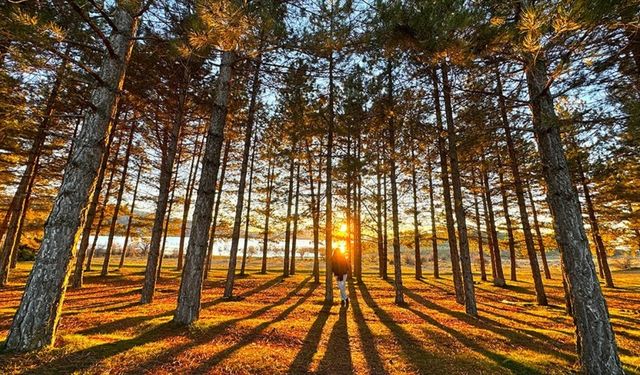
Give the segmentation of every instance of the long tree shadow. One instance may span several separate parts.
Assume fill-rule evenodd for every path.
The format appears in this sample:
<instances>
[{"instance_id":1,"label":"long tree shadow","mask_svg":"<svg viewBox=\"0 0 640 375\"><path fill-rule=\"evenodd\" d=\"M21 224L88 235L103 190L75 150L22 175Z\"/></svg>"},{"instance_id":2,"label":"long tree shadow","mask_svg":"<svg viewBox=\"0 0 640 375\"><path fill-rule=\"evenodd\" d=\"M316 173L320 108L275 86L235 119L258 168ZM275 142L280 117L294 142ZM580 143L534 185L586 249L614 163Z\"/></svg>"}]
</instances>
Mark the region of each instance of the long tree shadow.
<instances>
[{"instance_id":1,"label":"long tree shadow","mask_svg":"<svg viewBox=\"0 0 640 375\"><path fill-rule=\"evenodd\" d=\"M88 335L95 334L108 334L119 330L123 330L134 327L144 322L164 317L170 316L174 313L173 309L160 314L149 316L150 315L131 316L116 320L80 331L78 334ZM281 279L280 275L257 287L240 294L239 296L243 298L247 298L263 291L278 283ZM225 300L218 298L202 304L201 307L204 309L221 303ZM137 301L128 306L121 306L122 309L140 305Z\"/></svg>"},{"instance_id":2,"label":"long tree shadow","mask_svg":"<svg viewBox=\"0 0 640 375\"><path fill-rule=\"evenodd\" d=\"M329 317L331 308L331 304L325 303L317 315L316 319L309 330L303 341L303 345L292 362L292 363L287 374L304 374L308 373L308 370L314 355L317 350L322 334L322 331Z\"/></svg>"},{"instance_id":3,"label":"long tree shadow","mask_svg":"<svg viewBox=\"0 0 640 375\"><path fill-rule=\"evenodd\" d=\"M384 373L384 366L377 349L374 336L371 330L366 323L358 298L355 287L352 282L349 284L350 294L350 305L352 309L354 321L356 322L363 350L363 353L371 374L379 374Z\"/></svg>"},{"instance_id":4,"label":"long tree shadow","mask_svg":"<svg viewBox=\"0 0 640 375\"><path fill-rule=\"evenodd\" d=\"M365 302L374 312L378 318L393 334L397 340L406 358L410 363L418 368L419 372L425 374L443 372L437 370L442 370L441 363L438 357L431 353L424 350L421 343L411 334L393 320L394 319L375 302L364 283L360 283L358 288L362 297Z\"/></svg>"},{"instance_id":5,"label":"long tree shadow","mask_svg":"<svg viewBox=\"0 0 640 375\"><path fill-rule=\"evenodd\" d=\"M324 374L351 374L353 371L347 324L347 307L341 307L339 313L339 317L332 329L324 356L320 362L318 368L318 372Z\"/></svg>"},{"instance_id":6,"label":"long tree shadow","mask_svg":"<svg viewBox=\"0 0 640 375\"><path fill-rule=\"evenodd\" d=\"M144 345L151 342L159 341L174 337L189 335L189 327L177 325L171 321L159 325L134 338L107 343L74 352L27 372L27 374L39 374L46 370L55 372L58 368L64 368L66 372L81 372L102 360L129 350L135 347ZM276 306L281 305L301 290L310 278L306 278L294 290L281 299L256 311L245 317L228 320L209 328L193 342L177 347L171 348L163 353L163 357L169 357L189 347L203 343L223 332L232 325L243 320L256 318Z\"/></svg>"},{"instance_id":7,"label":"long tree shadow","mask_svg":"<svg viewBox=\"0 0 640 375\"><path fill-rule=\"evenodd\" d=\"M530 346L534 342L538 351L560 358L568 362L575 361L575 356L565 353L562 348L552 344L553 340L549 337L536 331L525 329L511 329L506 327L499 322L484 316L478 319L469 316L462 312L454 311L447 309L427 300L421 296L409 290L405 290L405 294L418 303L430 309L443 313L480 329L485 329L493 332L505 338L511 342L524 346ZM458 332L447 327L450 330L459 334ZM423 313L422 316L427 316ZM410 311L416 311L415 309Z\"/></svg>"},{"instance_id":8,"label":"long tree shadow","mask_svg":"<svg viewBox=\"0 0 640 375\"><path fill-rule=\"evenodd\" d=\"M311 286L307 292L295 303L290 306L280 313L277 317L270 321L264 322L254 328L238 342L218 353L192 371L194 373L205 373L226 358L227 358L232 354L254 341L266 328L275 323L283 320L292 312L306 301L313 293L317 289L318 285L317 284Z\"/></svg>"}]
</instances>

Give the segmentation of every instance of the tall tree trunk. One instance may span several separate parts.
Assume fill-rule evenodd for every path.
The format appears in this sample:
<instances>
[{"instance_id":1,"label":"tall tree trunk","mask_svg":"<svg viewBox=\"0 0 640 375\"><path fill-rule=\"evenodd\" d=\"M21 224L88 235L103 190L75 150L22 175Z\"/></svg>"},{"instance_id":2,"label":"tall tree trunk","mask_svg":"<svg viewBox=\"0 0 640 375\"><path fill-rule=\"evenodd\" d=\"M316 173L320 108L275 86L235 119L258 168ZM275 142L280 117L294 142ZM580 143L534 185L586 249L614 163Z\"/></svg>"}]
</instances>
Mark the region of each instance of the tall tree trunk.
<instances>
[{"instance_id":1,"label":"tall tree trunk","mask_svg":"<svg viewBox=\"0 0 640 375\"><path fill-rule=\"evenodd\" d=\"M296 162L296 183L294 203L293 226L291 246L291 251L290 268L289 270L291 275L294 275L296 271L296 257L297 243L298 223L299 201L300 179L300 164Z\"/></svg>"},{"instance_id":2,"label":"tall tree trunk","mask_svg":"<svg viewBox=\"0 0 640 375\"><path fill-rule=\"evenodd\" d=\"M20 233L22 228L29 201L31 189L28 187L32 186L38 169L38 164L51 122L54 113L59 91L67 68L67 61L62 61L56 72L56 77L48 97L42 120L39 125L28 153L26 167L18 185L9 209L6 214L6 219L10 218L5 234L5 239L2 247L0 263L0 287L6 286L8 281L10 266L12 259L17 252L20 242L21 237ZM68 54L68 48L65 54Z\"/></svg>"},{"instance_id":3,"label":"tall tree trunk","mask_svg":"<svg viewBox=\"0 0 640 375\"><path fill-rule=\"evenodd\" d=\"M432 68L433 94L436 116L436 122L438 133L438 148L440 156L441 177L443 188L443 196L448 237L449 249L450 249L454 287L456 296L456 301L460 304L464 304L464 288L462 282L458 249L456 237L456 231L453 216L453 209L451 205L451 192L448 169L446 140L442 134L444 133L440 103L440 98L436 68Z\"/></svg>"},{"instance_id":4,"label":"tall tree trunk","mask_svg":"<svg viewBox=\"0 0 640 375\"><path fill-rule=\"evenodd\" d=\"M263 249L261 269L262 274L267 274L267 259L269 232L269 224L271 213L271 200L273 189L273 159L270 157L269 161L267 173L267 185L265 215L264 227L263 240Z\"/></svg>"},{"instance_id":5,"label":"tall tree trunk","mask_svg":"<svg viewBox=\"0 0 640 375\"><path fill-rule=\"evenodd\" d=\"M116 6L112 19L117 28L109 39L114 54L105 56L98 74L101 82L92 92L91 101L92 105L86 116L85 125L79 133L73 157L65 169L64 177L50 215L46 223L44 236L20 303L9 331L5 344L5 349L19 351L32 350L53 344L56 330L59 320L70 269L69 264L74 255L77 238L77 232L85 215L87 203L93 190L101 159L110 130L111 120L115 114L118 98L123 86L126 68L133 45L132 36L136 33L139 17L134 17L118 5Z\"/></svg>"},{"instance_id":6,"label":"tall tree trunk","mask_svg":"<svg viewBox=\"0 0 640 375\"><path fill-rule=\"evenodd\" d=\"M295 151L294 150L295 145L292 146L289 164L289 175L288 179L289 183L287 197L287 212L285 220L286 221L285 228L285 245L284 249L283 270L283 276L288 277L290 273L289 268L290 264L291 232L291 217L293 194L293 184L295 168L295 159L293 155Z\"/></svg>"},{"instance_id":7,"label":"tall tree trunk","mask_svg":"<svg viewBox=\"0 0 640 375\"><path fill-rule=\"evenodd\" d=\"M231 139L227 139L225 143L224 150L218 184L217 195L215 192L215 202L212 223L209 235L205 268L204 273L204 279L206 280L212 267L212 255L215 242L219 210L221 203L221 199L223 191L226 172L231 144Z\"/></svg>"},{"instance_id":8,"label":"tall tree trunk","mask_svg":"<svg viewBox=\"0 0 640 375\"><path fill-rule=\"evenodd\" d=\"M136 127L136 121L133 121L132 123L123 163L123 169L119 188L114 209L114 211L110 226L107 246L105 252L105 256L101 272L101 276L107 276L112 248L120 207L126 184L127 174L129 163Z\"/></svg>"},{"instance_id":9,"label":"tall tree trunk","mask_svg":"<svg viewBox=\"0 0 640 375\"><path fill-rule=\"evenodd\" d=\"M388 161L382 158L383 162L383 244L382 261L381 259L382 267L382 279L387 281L388 277L388 195L387 190ZM386 153L386 147L385 150Z\"/></svg>"},{"instance_id":10,"label":"tall tree trunk","mask_svg":"<svg viewBox=\"0 0 640 375\"><path fill-rule=\"evenodd\" d=\"M118 113L116 115L113 126L105 147L105 150L101 158L99 170L94 189L91 196L91 201L87 210L86 217L82 225L82 234L80 243L78 247L74 271L71 277L71 288L82 288L83 284L83 280L84 266L94 221L100 196L100 194L107 168L112 144L114 139L118 122Z\"/></svg>"},{"instance_id":11,"label":"tall tree trunk","mask_svg":"<svg viewBox=\"0 0 640 375\"><path fill-rule=\"evenodd\" d=\"M528 196L530 201L535 230L539 249L542 261L544 271L546 279L551 279L551 276L546 255L546 251L541 231L534 199L531 190L529 183L526 183Z\"/></svg>"},{"instance_id":12,"label":"tall tree trunk","mask_svg":"<svg viewBox=\"0 0 640 375\"><path fill-rule=\"evenodd\" d=\"M589 182L586 176L581 160L577 160L576 166L577 164L578 174L583 190L591 231L596 247L596 251L599 255L601 264L601 268L604 275L605 285L610 288L615 288L607 257L607 253L600 232L599 225L592 200L589 186Z\"/></svg>"},{"instance_id":13,"label":"tall tree trunk","mask_svg":"<svg viewBox=\"0 0 640 375\"><path fill-rule=\"evenodd\" d=\"M416 166L417 162L415 156L414 143L412 139L411 144L411 177L412 187L413 209L414 238L415 271L415 279L422 279L422 264L420 246L420 237L418 216L417 193L417 177Z\"/></svg>"},{"instance_id":14,"label":"tall tree trunk","mask_svg":"<svg viewBox=\"0 0 640 375\"><path fill-rule=\"evenodd\" d=\"M507 190L504 179L504 175L502 168L503 166L499 155L497 152L498 162L498 173L502 203L504 213L505 223L508 238L508 242L510 259L510 277L511 281L517 281L517 265L515 243L512 224L509 209Z\"/></svg>"},{"instance_id":15,"label":"tall tree trunk","mask_svg":"<svg viewBox=\"0 0 640 375\"><path fill-rule=\"evenodd\" d=\"M376 174L376 227L377 231L376 232L378 255L378 266L379 276L383 278L383 243L384 239L382 225L382 197L381 174L380 155L376 153L376 164L375 168Z\"/></svg>"},{"instance_id":16,"label":"tall tree trunk","mask_svg":"<svg viewBox=\"0 0 640 375\"><path fill-rule=\"evenodd\" d=\"M189 210L191 205L192 197L195 185L195 180L197 176L199 166L202 153L202 146L204 142L200 142L200 134L197 134L194 144L194 153L196 157L191 159L191 163L189 169L189 174L185 191L185 198L183 206L183 212L180 235L179 244L177 264L176 270L181 271L183 267L184 253L184 249L187 226Z\"/></svg>"},{"instance_id":17,"label":"tall tree trunk","mask_svg":"<svg viewBox=\"0 0 640 375\"><path fill-rule=\"evenodd\" d=\"M331 261L333 248L332 240L333 224L332 217L333 213L332 208L333 197L332 194L332 176L333 172L332 163L333 159L334 125L335 116L334 107L334 60L333 51L331 51L329 61L329 102L328 104L329 114L327 134L327 145L326 176L325 199L326 199L325 216L325 303L333 303L332 266ZM331 20L333 23L333 16Z\"/></svg>"},{"instance_id":18,"label":"tall tree trunk","mask_svg":"<svg viewBox=\"0 0 640 375\"><path fill-rule=\"evenodd\" d=\"M118 144L116 144L115 153L108 179L100 213L96 226L91 248L89 250L84 271L91 271L92 261L97 245L98 239L100 235L106 212L111 195L111 190L116 172L120 150L120 143L121 139L120 138Z\"/></svg>"},{"instance_id":19,"label":"tall tree trunk","mask_svg":"<svg viewBox=\"0 0 640 375\"><path fill-rule=\"evenodd\" d=\"M355 271L357 282L362 282L362 242L361 219L362 191L362 176L361 165L362 143L360 130L358 130L356 142L356 160L357 164L356 175L356 182L355 180L356 187L354 200L355 204L354 233L354 247L356 255L355 264Z\"/></svg>"},{"instance_id":20,"label":"tall tree trunk","mask_svg":"<svg viewBox=\"0 0 640 375\"><path fill-rule=\"evenodd\" d=\"M254 136L253 145L253 149L251 154L251 158L249 170L249 186L245 219L245 221L243 251L240 274L241 276L245 275L246 264L247 258L247 253L249 238L249 232L250 218L252 197L253 183L254 165L255 157L257 146L257 137Z\"/></svg>"},{"instance_id":21,"label":"tall tree trunk","mask_svg":"<svg viewBox=\"0 0 640 375\"><path fill-rule=\"evenodd\" d=\"M435 207L434 197L433 174L433 168L431 160L431 155L429 155L427 159L428 178L429 184L430 215L431 221L431 238L433 258L433 268L434 278L438 279L440 278L439 269L439 257L438 253L437 232L436 224Z\"/></svg>"},{"instance_id":22,"label":"tall tree trunk","mask_svg":"<svg viewBox=\"0 0 640 375\"><path fill-rule=\"evenodd\" d=\"M348 264L353 264L354 259L352 245L352 234L353 230L352 221L353 221L352 214L352 179L353 177L350 164L347 168L346 179L345 199L346 201L345 211L346 221L345 246ZM347 136L347 142L346 159L349 164L351 157L351 146L352 142L350 133ZM352 266L348 270L348 279L351 280L352 276Z\"/></svg>"},{"instance_id":23,"label":"tall tree trunk","mask_svg":"<svg viewBox=\"0 0 640 375\"><path fill-rule=\"evenodd\" d=\"M308 139L305 141L307 156L310 193L310 210L312 213L314 257L313 264L313 269L312 273L316 284L320 284L319 265L319 203L319 199L316 198L314 181L313 158ZM319 169L321 175L321 166ZM318 187L319 189L320 182L319 180Z\"/></svg>"},{"instance_id":24,"label":"tall tree trunk","mask_svg":"<svg viewBox=\"0 0 640 375\"><path fill-rule=\"evenodd\" d=\"M192 222L192 227L178 297L178 302L174 317L175 323L188 325L199 318L201 295L207 250L209 229L211 224L217 173L220 166L220 159L223 142L232 78L234 70L233 66L236 60L235 52L223 52L213 106L202 163L201 174Z\"/></svg>"},{"instance_id":25,"label":"tall tree trunk","mask_svg":"<svg viewBox=\"0 0 640 375\"><path fill-rule=\"evenodd\" d=\"M181 131L184 121L186 104L191 74L188 62L185 62L183 69L182 87L180 89L178 97L178 104L170 135L167 144L166 151L163 149L163 156L160 169L159 188L153 225L151 233L151 238L145 273L145 277L140 302L146 304L153 302L160 261L160 249L163 236L165 220L171 186L171 179Z\"/></svg>"},{"instance_id":26,"label":"tall tree trunk","mask_svg":"<svg viewBox=\"0 0 640 375\"><path fill-rule=\"evenodd\" d=\"M173 211L173 207L175 202L175 193L177 189L177 179L179 172L182 158L182 148L183 144L182 141L178 147L177 155L177 160L175 170L173 173L173 180L170 188L171 194L170 194L168 207L165 219L161 246L159 255L156 278L160 279L162 270L162 266L164 258L166 246L167 238L170 230L171 216Z\"/></svg>"},{"instance_id":27,"label":"tall tree trunk","mask_svg":"<svg viewBox=\"0 0 640 375\"><path fill-rule=\"evenodd\" d=\"M444 97L449 147L449 157L451 168L451 175L454 199L454 203L456 218L456 222L458 229L459 251L463 285L465 306L466 314L477 317L477 310L468 239L466 220L466 215L462 199L462 192L457 150L457 137L453 117L453 113L451 99L451 89L448 77L448 66L445 61L441 66L443 81L443 97Z\"/></svg>"},{"instance_id":28,"label":"tall tree trunk","mask_svg":"<svg viewBox=\"0 0 640 375\"><path fill-rule=\"evenodd\" d=\"M404 304L404 296L402 278L402 266L400 242L399 219L399 215L396 168L396 133L394 117L390 116L388 121L387 128L389 151L388 157L390 172L390 181L392 205L393 250L394 268L395 302L398 306ZM388 108L391 113L394 105L393 88L393 68L391 60L387 60L387 82Z\"/></svg>"},{"instance_id":29,"label":"tall tree trunk","mask_svg":"<svg viewBox=\"0 0 640 375\"><path fill-rule=\"evenodd\" d=\"M571 302L576 329L580 363L584 372L590 374L623 374L622 365L618 356L616 343L604 297L600 288L584 228L578 196L571 179L559 131L559 122L554 109L553 99L548 84L549 80L544 56L541 52L535 56L529 56L526 72L534 130L542 163L542 167L548 190L548 200L553 218L557 242L561 251L564 270L571 298Z\"/></svg>"},{"instance_id":30,"label":"tall tree trunk","mask_svg":"<svg viewBox=\"0 0 640 375\"><path fill-rule=\"evenodd\" d=\"M485 263L483 247L483 239L481 227L481 222L479 208L479 203L477 193L478 183L476 177L475 170L472 170L473 189L473 197L475 213L476 226L479 257L481 276L481 281L487 281L487 279ZM485 217L486 215L486 207L485 209Z\"/></svg>"},{"instance_id":31,"label":"tall tree trunk","mask_svg":"<svg viewBox=\"0 0 640 375\"><path fill-rule=\"evenodd\" d=\"M487 224L486 222L491 257L492 261L492 267L493 285L501 287L507 286L504 276L500 251L495 221L491 192L484 154L481 154L481 176L483 184L484 198L486 204Z\"/></svg>"},{"instance_id":32,"label":"tall tree trunk","mask_svg":"<svg viewBox=\"0 0 640 375\"><path fill-rule=\"evenodd\" d=\"M543 284L537 257L525 202L524 191L518 163L517 155L508 119L506 102L503 94L502 85L499 69L496 68L496 73L497 91L501 116L503 124L509 157L509 163L513 179L515 190L525 242L535 288L536 298L538 304L544 306L548 305L547 299Z\"/></svg>"},{"instance_id":33,"label":"tall tree trunk","mask_svg":"<svg viewBox=\"0 0 640 375\"><path fill-rule=\"evenodd\" d=\"M118 269L120 269L124 266L124 262L127 252L128 246L134 214L139 184L143 167L143 163L141 159L138 169L132 200L130 211L130 214L128 218L127 227L125 233L125 237L123 245L122 250L121 256Z\"/></svg>"},{"instance_id":34,"label":"tall tree trunk","mask_svg":"<svg viewBox=\"0 0 640 375\"><path fill-rule=\"evenodd\" d=\"M10 269L14 269L17 267L18 253L19 245L21 241L24 225L30 202L32 196L33 186L34 186L39 169L40 169L39 158L38 159L29 180L29 184L27 188L25 201L24 202L24 208L21 213L20 221L16 232L14 245L16 246L14 250L12 250L11 259Z\"/></svg>"},{"instance_id":35,"label":"tall tree trunk","mask_svg":"<svg viewBox=\"0 0 640 375\"><path fill-rule=\"evenodd\" d=\"M248 112L248 116L245 131L244 145L242 159L235 214L234 224L232 234L231 245L228 270L224 293L224 298L232 298L237 260L237 256L242 220L244 195L246 186L246 180L251 148L255 118L256 104L260 86L260 73L261 59L259 56L255 63L251 97Z\"/></svg>"}]
</instances>

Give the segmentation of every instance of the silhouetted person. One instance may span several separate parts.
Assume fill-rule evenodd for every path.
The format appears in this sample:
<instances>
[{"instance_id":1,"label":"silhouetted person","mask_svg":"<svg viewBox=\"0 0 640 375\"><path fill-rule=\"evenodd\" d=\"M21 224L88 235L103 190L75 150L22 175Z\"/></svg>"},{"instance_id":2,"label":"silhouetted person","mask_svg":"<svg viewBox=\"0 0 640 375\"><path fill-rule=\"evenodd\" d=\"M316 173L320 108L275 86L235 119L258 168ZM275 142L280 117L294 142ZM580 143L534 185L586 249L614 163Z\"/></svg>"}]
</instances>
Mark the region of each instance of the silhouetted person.
<instances>
[{"instance_id":1,"label":"silhouetted person","mask_svg":"<svg viewBox=\"0 0 640 375\"><path fill-rule=\"evenodd\" d=\"M347 275L349 271L350 267L349 263L346 258L342 250L338 249L339 250L334 250L332 257L332 271L336 277L341 296L341 306L348 306L349 298L346 289L346 285Z\"/></svg>"}]
</instances>

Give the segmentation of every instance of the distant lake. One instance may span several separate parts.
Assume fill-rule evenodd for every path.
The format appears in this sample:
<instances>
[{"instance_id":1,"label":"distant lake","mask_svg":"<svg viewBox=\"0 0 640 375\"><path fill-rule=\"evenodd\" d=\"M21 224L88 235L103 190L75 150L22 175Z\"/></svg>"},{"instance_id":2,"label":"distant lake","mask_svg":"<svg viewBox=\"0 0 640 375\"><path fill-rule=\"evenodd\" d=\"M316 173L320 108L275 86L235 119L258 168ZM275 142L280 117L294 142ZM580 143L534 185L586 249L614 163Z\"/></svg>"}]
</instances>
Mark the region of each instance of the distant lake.
<instances>
[{"instance_id":1,"label":"distant lake","mask_svg":"<svg viewBox=\"0 0 640 375\"><path fill-rule=\"evenodd\" d=\"M228 256L231 248L231 239L218 239L214 241L213 255L224 256ZM176 256L179 249L180 236L166 237L165 256ZM130 251L142 251L150 244L150 238L130 237L128 246ZM308 251L304 254L304 258L313 258L313 240L303 239L296 240L296 247L297 257L300 257L298 249L305 249ZM282 256L285 245L285 241L269 241L267 257L271 257ZM251 254L251 248L255 249L254 256L262 256L262 239L249 239L248 244L248 253ZM98 254L101 254L107 246L108 236L99 236L97 240L96 250ZM113 240L114 250L119 253L124 243L125 236L115 236ZM238 253L241 254L244 246L244 240L242 237L239 242ZM184 242L185 251L190 237L185 237ZM318 244L322 253L323 251L324 243L322 241ZM90 244L94 241L92 237Z\"/></svg>"}]
</instances>

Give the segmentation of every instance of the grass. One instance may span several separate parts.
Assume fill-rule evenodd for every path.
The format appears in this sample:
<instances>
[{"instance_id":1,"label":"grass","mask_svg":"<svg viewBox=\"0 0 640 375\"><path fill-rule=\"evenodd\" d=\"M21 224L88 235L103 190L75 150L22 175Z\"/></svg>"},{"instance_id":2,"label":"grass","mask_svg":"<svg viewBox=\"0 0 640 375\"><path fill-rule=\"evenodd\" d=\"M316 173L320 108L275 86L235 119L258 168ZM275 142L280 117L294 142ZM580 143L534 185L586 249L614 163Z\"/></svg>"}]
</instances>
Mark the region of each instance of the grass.
<instances>
[{"instance_id":1,"label":"grass","mask_svg":"<svg viewBox=\"0 0 640 375\"><path fill-rule=\"evenodd\" d=\"M221 299L226 272L223 259L217 259L203 293L201 319L192 327L178 327L171 322L179 281L174 262L166 260L153 305L138 305L144 266L142 260L135 260L122 270L104 278L98 276L99 271L89 272L83 290L68 290L55 347L34 353L0 353L0 372L32 374L55 373L165 374L202 373L227 374L300 374L310 372L328 374L368 373L425 374L571 374L578 371L572 320L563 311L562 287L558 269L552 269L554 280L544 280L550 307L536 307L531 282L524 267L519 269L520 280L501 290L486 282L477 283L476 289L480 318L476 320L465 315L463 307L455 303L450 274L445 272L442 279L436 280L429 275L424 280L415 280L408 267L404 276L407 306L399 307L393 303L393 283L378 279L373 266L367 267L363 283L350 283L351 306L347 309L324 303L324 285L315 285L309 275L308 261L298 263L298 275L283 279L276 270L264 275L258 274L259 261L250 262L248 275L237 280L235 294L244 298L229 303ZM640 374L640 269L614 272L617 289L604 289L622 360L628 374ZM31 263L21 263L13 276L14 283L0 291L0 340L4 340L20 298ZM272 259L272 270L279 265Z\"/></svg>"}]
</instances>

